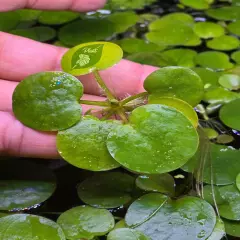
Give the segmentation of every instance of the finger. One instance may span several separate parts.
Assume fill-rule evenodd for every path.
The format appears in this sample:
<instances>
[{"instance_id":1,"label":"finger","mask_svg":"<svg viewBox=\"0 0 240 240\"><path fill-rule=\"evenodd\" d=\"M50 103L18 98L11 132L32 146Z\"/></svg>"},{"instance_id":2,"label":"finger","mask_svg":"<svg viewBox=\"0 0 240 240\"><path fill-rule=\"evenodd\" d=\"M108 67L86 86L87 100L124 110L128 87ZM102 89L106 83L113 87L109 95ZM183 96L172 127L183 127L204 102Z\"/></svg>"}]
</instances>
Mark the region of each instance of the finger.
<instances>
[{"instance_id":1,"label":"finger","mask_svg":"<svg viewBox=\"0 0 240 240\"><path fill-rule=\"evenodd\" d=\"M14 90L19 83L17 82L10 81L4 80L0 80L0 111L11 112L12 112L12 95L14 91ZM84 96L80 99L87 100L98 101L102 101L107 100L103 97L95 96L84 94ZM84 113L90 109L90 108L99 109L99 108L92 106L82 105L83 110L83 114ZM0 120L1 122L1 117Z\"/></svg>"},{"instance_id":2,"label":"finger","mask_svg":"<svg viewBox=\"0 0 240 240\"><path fill-rule=\"evenodd\" d=\"M103 7L106 1L104 0L50 0L52 1L46 0L1 0L0 9L0 11L7 11L24 8L42 9L45 10L70 10L84 12L98 9Z\"/></svg>"},{"instance_id":3,"label":"finger","mask_svg":"<svg viewBox=\"0 0 240 240\"><path fill-rule=\"evenodd\" d=\"M66 49L38 42L24 38L0 32L0 78L10 80L19 81L31 74L43 71L61 70L60 63L62 55L66 52ZM121 62L109 69L100 72L106 84L115 95L120 98L126 97L126 95L132 95L143 91L143 81L149 74L157 69L156 67L138 64L123 59ZM96 83L92 74L81 76L80 79L84 86L85 92L89 94L100 95L101 91Z\"/></svg>"}]
</instances>

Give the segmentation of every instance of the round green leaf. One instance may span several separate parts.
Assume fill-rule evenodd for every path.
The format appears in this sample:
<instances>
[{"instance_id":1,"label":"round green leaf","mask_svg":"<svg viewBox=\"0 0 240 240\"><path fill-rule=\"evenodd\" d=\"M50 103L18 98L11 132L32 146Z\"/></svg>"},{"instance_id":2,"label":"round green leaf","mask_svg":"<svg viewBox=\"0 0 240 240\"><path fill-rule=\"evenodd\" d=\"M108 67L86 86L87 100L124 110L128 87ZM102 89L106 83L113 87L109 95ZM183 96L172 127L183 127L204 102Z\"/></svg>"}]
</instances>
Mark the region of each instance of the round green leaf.
<instances>
[{"instance_id":1,"label":"round green leaf","mask_svg":"<svg viewBox=\"0 0 240 240\"><path fill-rule=\"evenodd\" d=\"M64 11L43 11L40 15L38 19L39 22L43 24L50 25L57 25L64 24L71 21L76 19L80 17L80 15L78 12Z\"/></svg>"},{"instance_id":2,"label":"round green leaf","mask_svg":"<svg viewBox=\"0 0 240 240\"><path fill-rule=\"evenodd\" d=\"M225 20L227 21L236 20L240 19L240 7L236 6L227 6L225 7L209 9L206 12L206 13L208 16L218 20Z\"/></svg>"},{"instance_id":3,"label":"round green leaf","mask_svg":"<svg viewBox=\"0 0 240 240\"><path fill-rule=\"evenodd\" d=\"M129 124L116 127L109 135L107 141L107 146L109 151L113 158L126 168L136 172L152 174L165 173L176 169L186 163L188 159L192 157L196 151L198 146L198 135L190 121L182 113L171 107L155 104L151 104L136 108L129 117Z\"/></svg>"},{"instance_id":4,"label":"round green leaf","mask_svg":"<svg viewBox=\"0 0 240 240\"><path fill-rule=\"evenodd\" d=\"M138 63L150 65L159 67L168 65L168 62L165 61L167 60L163 58L162 53L158 52L137 52L139 53L134 53L128 56L127 55L127 59Z\"/></svg>"},{"instance_id":5,"label":"round green leaf","mask_svg":"<svg viewBox=\"0 0 240 240\"><path fill-rule=\"evenodd\" d=\"M195 65L194 58L196 57L197 53L196 51L189 49L170 49L172 50L168 50L161 53L166 62L167 63L161 66L175 66L190 67L194 67Z\"/></svg>"},{"instance_id":6,"label":"round green leaf","mask_svg":"<svg viewBox=\"0 0 240 240\"><path fill-rule=\"evenodd\" d=\"M139 20L139 16L134 12L128 11L130 12L117 12L112 14L107 17L108 20L114 24L115 32L117 33L121 33L126 31L131 27L135 25L138 21Z\"/></svg>"},{"instance_id":7,"label":"round green leaf","mask_svg":"<svg viewBox=\"0 0 240 240\"><path fill-rule=\"evenodd\" d=\"M219 37L223 35L224 35L225 31L223 27L221 25L211 22L197 22L194 26L194 30L195 34L197 34L200 38L204 38L205 39Z\"/></svg>"},{"instance_id":8,"label":"round green leaf","mask_svg":"<svg viewBox=\"0 0 240 240\"><path fill-rule=\"evenodd\" d=\"M125 228L127 227L124 219L121 219L123 220L118 221L115 225L114 229Z\"/></svg>"},{"instance_id":9,"label":"round green leaf","mask_svg":"<svg viewBox=\"0 0 240 240\"><path fill-rule=\"evenodd\" d=\"M61 64L64 71L77 76L86 74L92 72L96 70L102 70L110 67L116 64L122 59L123 53L122 49L117 45L113 43L107 42L92 42L90 43L81 44L71 49L64 54Z\"/></svg>"},{"instance_id":10,"label":"round green leaf","mask_svg":"<svg viewBox=\"0 0 240 240\"><path fill-rule=\"evenodd\" d=\"M110 232L107 237L107 240L124 240L122 239L129 240L149 240L149 238L139 231L138 231L134 229L126 228L119 228L121 229L117 229Z\"/></svg>"},{"instance_id":11,"label":"round green leaf","mask_svg":"<svg viewBox=\"0 0 240 240\"><path fill-rule=\"evenodd\" d=\"M236 185L240 192L240 173L239 173L236 178Z\"/></svg>"},{"instance_id":12,"label":"round green leaf","mask_svg":"<svg viewBox=\"0 0 240 240\"><path fill-rule=\"evenodd\" d=\"M237 52L234 52L231 56L232 59L238 64L240 64L240 51L235 51Z\"/></svg>"},{"instance_id":13,"label":"round green leaf","mask_svg":"<svg viewBox=\"0 0 240 240\"><path fill-rule=\"evenodd\" d=\"M81 122L78 123L71 128L59 132L57 136L57 147L60 154L63 158L71 164L77 167L93 171L104 171L119 167L119 164L112 158L107 149L106 145L106 141L108 134L120 123L116 121L101 121L92 117L84 117Z\"/></svg>"},{"instance_id":14,"label":"round green leaf","mask_svg":"<svg viewBox=\"0 0 240 240\"><path fill-rule=\"evenodd\" d=\"M220 87L216 88L211 88L204 94L203 101L213 104L221 103L226 103L232 101L232 100L240 98L240 94L235 92L232 92L224 88Z\"/></svg>"},{"instance_id":15,"label":"round green leaf","mask_svg":"<svg viewBox=\"0 0 240 240\"><path fill-rule=\"evenodd\" d=\"M117 10L135 9L141 9L145 7L145 6L150 4L156 1L154 0L140 0L136 1L122 0L109 0L108 2L110 9Z\"/></svg>"},{"instance_id":16,"label":"round green leaf","mask_svg":"<svg viewBox=\"0 0 240 240\"><path fill-rule=\"evenodd\" d=\"M212 87L218 87L219 85L218 80L222 73L214 71L210 69L205 68L201 68L197 67L199 68L193 68L192 70L198 74L202 81L204 85L204 89L206 89Z\"/></svg>"},{"instance_id":17,"label":"round green leaf","mask_svg":"<svg viewBox=\"0 0 240 240\"><path fill-rule=\"evenodd\" d=\"M217 138L219 134L218 133L218 132L211 128L203 128L204 133L208 136L209 139L213 139Z\"/></svg>"},{"instance_id":18,"label":"round green leaf","mask_svg":"<svg viewBox=\"0 0 240 240\"><path fill-rule=\"evenodd\" d=\"M9 31L15 28L18 24L20 20L20 17L18 13L16 12L0 12L0 31Z\"/></svg>"},{"instance_id":19,"label":"round green leaf","mask_svg":"<svg viewBox=\"0 0 240 240\"><path fill-rule=\"evenodd\" d=\"M106 19L85 19L83 20L78 20L68 24L64 25L59 31L59 40L65 44L66 45L72 47L82 43L85 43L94 41L103 40L113 35L115 31L115 24Z\"/></svg>"},{"instance_id":20,"label":"round green leaf","mask_svg":"<svg viewBox=\"0 0 240 240\"><path fill-rule=\"evenodd\" d=\"M134 228L141 231L152 239L184 240L201 239L206 239L213 231L216 221L216 216L213 208L208 203L201 199L193 197L185 197L175 201L169 200L166 202L167 199L163 200L161 195L148 194L137 200L129 207L125 219L128 226L138 226Z\"/></svg>"},{"instance_id":21,"label":"round green leaf","mask_svg":"<svg viewBox=\"0 0 240 240\"><path fill-rule=\"evenodd\" d=\"M159 17L158 15L149 13L142 13L144 14L140 14L139 17L140 17L138 22L141 23L145 24L147 23L145 22L150 23L158 19Z\"/></svg>"},{"instance_id":22,"label":"round green leaf","mask_svg":"<svg viewBox=\"0 0 240 240\"><path fill-rule=\"evenodd\" d=\"M199 1L193 0L180 0L181 3L186 6L191 7L191 8L201 10L210 8L209 7L209 3L205 0L197 0Z\"/></svg>"},{"instance_id":23,"label":"round green leaf","mask_svg":"<svg viewBox=\"0 0 240 240\"><path fill-rule=\"evenodd\" d=\"M219 218L217 218L217 221L212 233L211 234L207 239L208 240L220 240L226 235L225 230L224 222Z\"/></svg>"},{"instance_id":24,"label":"round green leaf","mask_svg":"<svg viewBox=\"0 0 240 240\"><path fill-rule=\"evenodd\" d=\"M216 141L218 142L216 143L222 144L226 144L230 143L234 141L234 137L230 135L224 134L222 134L218 136Z\"/></svg>"},{"instance_id":25,"label":"round green leaf","mask_svg":"<svg viewBox=\"0 0 240 240\"><path fill-rule=\"evenodd\" d=\"M195 128L198 126L198 117L196 112L195 112L193 107L187 103L181 100L176 98L166 97L155 97L150 95L150 97L148 103L151 104L161 104L169 106L174 108L179 111L189 119L192 123Z\"/></svg>"},{"instance_id":26,"label":"round green leaf","mask_svg":"<svg viewBox=\"0 0 240 240\"><path fill-rule=\"evenodd\" d=\"M238 38L231 36L224 35L219 37L208 41L207 43L207 47L216 50L222 50L224 51L229 50L233 50L239 47L240 43L238 39Z\"/></svg>"},{"instance_id":27,"label":"round green leaf","mask_svg":"<svg viewBox=\"0 0 240 240\"><path fill-rule=\"evenodd\" d=\"M238 237L240 237L240 221L229 221L225 219L224 218L224 223L226 231L227 234L231 236Z\"/></svg>"},{"instance_id":28,"label":"round green leaf","mask_svg":"<svg viewBox=\"0 0 240 240\"><path fill-rule=\"evenodd\" d=\"M25 22L26 20L26 22L29 21L33 21L37 20L42 11L33 9L20 9L16 11L19 15L20 16L20 20Z\"/></svg>"},{"instance_id":29,"label":"round green leaf","mask_svg":"<svg viewBox=\"0 0 240 240\"><path fill-rule=\"evenodd\" d=\"M206 200L214 206L215 206L215 201L218 207L219 212L221 216L221 217L225 218L229 220L240 220L240 192L235 185L219 186L214 186L214 194L213 196L213 191L212 186L208 185L204 187L204 196L205 200Z\"/></svg>"},{"instance_id":30,"label":"round green leaf","mask_svg":"<svg viewBox=\"0 0 240 240\"><path fill-rule=\"evenodd\" d=\"M18 29L11 31L12 34L28 38L38 41L44 42L48 41L52 39L57 35L56 30L53 30L55 29L49 27L39 26L40 27L35 27L24 29Z\"/></svg>"},{"instance_id":31,"label":"round green leaf","mask_svg":"<svg viewBox=\"0 0 240 240\"><path fill-rule=\"evenodd\" d=\"M230 32L233 34L238 35L236 36L240 36L240 29L239 31L240 25L240 20L236 20L238 21L235 21L231 23L227 26L227 28L229 31Z\"/></svg>"},{"instance_id":32,"label":"round green leaf","mask_svg":"<svg viewBox=\"0 0 240 240\"><path fill-rule=\"evenodd\" d=\"M222 122L226 125L234 129L239 130L240 130L240 116L239 112L240 104L240 98L235 100L234 100L226 104L221 108L219 116Z\"/></svg>"},{"instance_id":33,"label":"round green leaf","mask_svg":"<svg viewBox=\"0 0 240 240\"><path fill-rule=\"evenodd\" d=\"M56 180L54 175L51 170L46 167L42 165L27 161L22 159L19 162L19 159L13 160L8 159L4 160L1 159L0 164L0 204L0 210L6 210L17 211L25 209L25 210L38 207L52 195L55 190L56 186Z\"/></svg>"},{"instance_id":34,"label":"round green leaf","mask_svg":"<svg viewBox=\"0 0 240 240\"><path fill-rule=\"evenodd\" d=\"M144 88L150 93L150 97L172 97L179 98L185 101L195 107L201 100L203 96L203 84L199 76L195 72L190 69L182 67L166 67L158 70L149 75L145 80L144 84Z\"/></svg>"},{"instance_id":35,"label":"round green leaf","mask_svg":"<svg viewBox=\"0 0 240 240\"><path fill-rule=\"evenodd\" d=\"M72 240L76 240L84 238L88 239L92 239L96 236L102 236L109 232L109 231L113 229L115 222L113 217L111 213L107 210L103 209L99 209L87 206L78 206L67 211L61 214L58 219L57 222L62 228L67 239Z\"/></svg>"},{"instance_id":36,"label":"round green leaf","mask_svg":"<svg viewBox=\"0 0 240 240\"><path fill-rule=\"evenodd\" d=\"M18 240L31 240L35 239L54 240L66 240L65 236L60 226L51 220L43 217L33 215L23 214L15 214L0 218L0 239L3 240L17 239Z\"/></svg>"},{"instance_id":37,"label":"round green leaf","mask_svg":"<svg viewBox=\"0 0 240 240\"><path fill-rule=\"evenodd\" d=\"M147 52L151 52L163 50L165 48L153 43L151 43L147 42L142 39L134 38L126 38L116 42L120 45L124 52L131 53Z\"/></svg>"},{"instance_id":38,"label":"round green leaf","mask_svg":"<svg viewBox=\"0 0 240 240\"><path fill-rule=\"evenodd\" d=\"M203 67L221 70L232 68L234 66L229 60L229 58L227 54L221 52L215 51L207 51L205 52L200 53L196 56L195 60L197 64Z\"/></svg>"},{"instance_id":39,"label":"round green leaf","mask_svg":"<svg viewBox=\"0 0 240 240\"><path fill-rule=\"evenodd\" d=\"M79 198L85 203L95 207L102 208L113 208L121 206L129 202L132 198L130 194L132 193L135 183L135 179L129 175L119 172L108 172L96 174L89 178L88 178L78 185L77 189Z\"/></svg>"},{"instance_id":40,"label":"round green leaf","mask_svg":"<svg viewBox=\"0 0 240 240\"><path fill-rule=\"evenodd\" d=\"M64 72L43 72L29 76L18 84L13 94L13 111L17 119L21 121L25 125L34 129L45 131L54 131L69 128L81 119L81 107L79 103L79 100L83 93L83 89L82 85L78 79Z\"/></svg>"},{"instance_id":41,"label":"round green leaf","mask_svg":"<svg viewBox=\"0 0 240 240\"><path fill-rule=\"evenodd\" d=\"M174 195L175 189L175 183L173 178L170 174L166 173L165 174L155 175L140 175L136 180L136 186L143 190L148 191L158 192L171 195Z\"/></svg>"},{"instance_id":42,"label":"round green leaf","mask_svg":"<svg viewBox=\"0 0 240 240\"><path fill-rule=\"evenodd\" d=\"M226 88L230 90L238 90L240 87L240 77L238 75L230 74L226 74L222 75L219 79L219 83L221 86Z\"/></svg>"}]
</instances>

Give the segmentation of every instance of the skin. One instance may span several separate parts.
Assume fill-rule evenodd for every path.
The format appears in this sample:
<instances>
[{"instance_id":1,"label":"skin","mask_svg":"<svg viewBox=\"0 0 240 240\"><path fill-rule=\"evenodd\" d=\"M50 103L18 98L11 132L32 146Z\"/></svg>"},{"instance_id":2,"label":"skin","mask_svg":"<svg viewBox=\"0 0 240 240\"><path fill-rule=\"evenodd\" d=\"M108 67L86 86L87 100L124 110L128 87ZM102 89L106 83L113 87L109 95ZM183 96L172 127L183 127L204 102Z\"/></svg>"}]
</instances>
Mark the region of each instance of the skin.
<instances>
[{"instance_id":1,"label":"skin","mask_svg":"<svg viewBox=\"0 0 240 240\"><path fill-rule=\"evenodd\" d=\"M29 75L43 71L48 71L61 70L60 63L61 57L68 50L63 48L41 43L35 41L1 32L0 33L0 155L5 155L26 157L51 158L60 158L56 148L56 133L39 132L24 126L15 118L12 112L12 93L19 82ZM110 90L120 99L143 91L143 83L145 78L152 72L156 70L155 67L134 63L123 59L121 62L111 68L100 73ZM33 0L1 0L0 11L8 11L16 9L25 8L52 10L70 10L82 12L94 10L104 6L105 0ZM80 77L85 89L85 94L83 99L90 100L104 100L103 94L98 87L91 74ZM89 107L83 106L84 113Z\"/></svg>"}]
</instances>

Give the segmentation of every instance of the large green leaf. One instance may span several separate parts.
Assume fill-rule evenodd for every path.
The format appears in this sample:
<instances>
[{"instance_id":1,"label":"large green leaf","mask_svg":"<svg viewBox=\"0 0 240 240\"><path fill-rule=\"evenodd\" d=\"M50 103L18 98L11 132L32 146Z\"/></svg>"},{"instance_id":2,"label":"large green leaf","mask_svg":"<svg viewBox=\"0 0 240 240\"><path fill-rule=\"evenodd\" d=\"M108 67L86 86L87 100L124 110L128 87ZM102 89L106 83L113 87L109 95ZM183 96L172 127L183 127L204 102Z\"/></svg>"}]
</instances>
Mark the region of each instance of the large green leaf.
<instances>
[{"instance_id":1,"label":"large green leaf","mask_svg":"<svg viewBox=\"0 0 240 240\"><path fill-rule=\"evenodd\" d=\"M100 208L113 208L121 206L127 203L132 199L131 194L134 188L135 184L135 179L130 175L119 172L107 172L105 173L100 173L96 174L80 183L77 188L79 198L84 202L92 206Z\"/></svg>"},{"instance_id":2,"label":"large green leaf","mask_svg":"<svg viewBox=\"0 0 240 240\"><path fill-rule=\"evenodd\" d=\"M112 66L119 62L122 59L123 53L122 49L117 45L113 43L107 42L91 42L89 43L81 44L71 49L65 53L62 59L61 64L64 71L77 76L82 75L98 70L102 70Z\"/></svg>"},{"instance_id":3,"label":"large green leaf","mask_svg":"<svg viewBox=\"0 0 240 240\"><path fill-rule=\"evenodd\" d=\"M226 231L227 234L231 236L238 237L240 237L240 221L229 221L225 219L224 218L224 223Z\"/></svg>"},{"instance_id":4,"label":"large green leaf","mask_svg":"<svg viewBox=\"0 0 240 240\"><path fill-rule=\"evenodd\" d=\"M229 60L229 56L226 54L221 52L215 51L205 51L207 52L202 52L197 55L195 59L196 63L201 66L203 67L215 69L220 70L228 69L233 67L234 66Z\"/></svg>"},{"instance_id":5,"label":"large green leaf","mask_svg":"<svg viewBox=\"0 0 240 240\"><path fill-rule=\"evenodd\" d=\"M57 25L64 24L71 21L76 19L80 17L80 15L78 12L64 11L43 11L40 15L38 19L39 22L43 24L50 25Z\"/></svg>"},{"instance_id":6,"label":"large green leaf","mask_svg":"<svg viewBox=\"0 0 240 240\"><path fill-rule=\"evenodd\" d=\"M240 104L240 98L237 99L232 101L228 103L221 108L219 116L220 116L221 121L223 121L223 123L232 128L238 130L240 130L240 116L239 112Z\"/></svg>"},{"instance_id":7,"label":"large green leaf","mask_svg":"<svg viewBox=\"0 0 240 240\"><path fill-rule=\"evenodd\" d=\"M116 160L126 168L136 172L152 174L165 173L176 169L186 163L188 159L192 157L196 151L198 146L198 135L191 122L181 113L171 107L155 104L148 105L136 108L129 117L129 124L116 127L109 135L107 141L107 146L110 153L113 157Z\"/></svg>"},{"instance_id":8,"label":"large green leaf","mask_svg":"<svg viewBox=\"0 0 240 240\"><path fill-rule=\"evenodd\" d=\"M110 232L107 237L107 240L124 240L122 239L129 240L149 240L149 238L139 231L133 229L127 228L119 228L121 229L116 229Z\"/></svg>"},{"instance_id":9,"label":"large green leaf","mask_svg":"<svg viewBox=\"0 0 240 240\"><path fill-rule=\"evenodd\" d=\"M143 190L147 191L158 192L172 196L173 194L174 196L175 188L175 183L173 178L170 174L166 173L165 174L155 175L141 175L137 177L136 182L137 187L138 187Z\"/></svg>"},{"instance_id":10,"label":"large green leaf","mask_svg":"<svg viewBox=\"0 0 240 240\"><path fill-rule=\"evenodd\" d=\"M108 151L106 145L106 141L108 134L120 123L116 121L101 121L92 117L84 117L81 121L71 128L66 130L60 131L57 136L57 147L60 154L63 158L71 164L77 167L93 171L103 171L112 169L118 167L119 165L111 156Z\"/></svg>"},{"instance_id":11,"label":"large green leaf","mask_svg":"<svg viewBox=\"0 0 240 240\"><path fill-rule=\"evenodd\" d=\"M144 84L144 88L150 93L150 100L152 96L153 97L172 97L179 98L187 102L193 106L196 106L201 100L203 96L203 84L199 76L195 72L190 69L182 67L166 67L158 70L149 75L145 80Z\"/></svg>"},{"instance_id":12,"label":"large green leaf","mask_svg":"<svg viewBox=\"0 0 240 240\"><path fill-rule=\"evenodd\" d=\"M20 20L24 22L33 21L37 20L42 11L33 9L20 9L16 11L20 17Z\"/></svg>"},{"instance_id":13,"label":"large green leaf","mask_svg":"<svg viewBox=\"0 0 240 240\"><path fill-rule=\"evenodd\" d=\"M215 202L216 202L220 215L226 219L231 220L240 220L240 192L235 185L219 186L215 186L213 187L209 185L208 185L204 187L204 196L205 200L206 200L214 206L215 206Z\"/></svg>"},{"instance_id":14,"label":"large green leaf","mask_svg":"<svg viewBox=\"0 0 240 240\"><path fill-rule=\"evenodd\" d=\"M115 222L113 217L111 213L107 210L103 209L99 209L87 206L78 206L66 211L59 216L57 222L62 228L67 239L72 240L78 240L83 238L86 239L91 239L97 236L103 236L114 228Z\"/></svg>"},{"instance_id":15,"label":"large green leaf","mask_svg":"<svg viewBox=\"0 0 240 240\"><path fill-rule=\"evenodd\" d=\"M16 12L0 12L0 31L8 31L14 29L18 24L20 20L20 17L18 13Z\"/></svg>"},{"instance_id":16,"label":"large green leaf","mask_svg":"<svg viewBox=\"0 0 240 240\"><path fill-rule=\"evenodd\" d=\"M240 19L240 7L236 6L227 6L225 7L215 8L207 10L206 13L208 16L218 20L225 20L227 21L236 20Z\"/></svg>"},{"instance_id":17,"label":"large green leaf","mask_svg":"<svg viewBox=\"0 0 240 240\"><path fill-rule=\"evenodd\" d=\"M81 119L81 107L79 103L79 100L83 93L83 89L82 85L78 79L64 72L42 72L30 76L26 78L18 84L13 94L13 111L17 119L27 126L38 130L47 131L54 131L69 128Z\"/></svg>"},{"instance_id":18,"label":"large green leaf","mask_svg":"<svg viewBox=\"0 0 240 240\"><path fill-rule=\"evenodd\" d=\"M216 216L213 208L208 203L201 199L193 197L184 197L174 201L167 198L160 194L149 194L142 197L135 201L128 209L125 219L127 225L141 231L153 240L159 240L163 239L174 240L182 240L205 239L212 233L216 222Z\"/></svg>"},{"instance_id":19,"label":"large green leaf","mask_svg":"<svg viewBox=\"0 0 240 240\"><path fill-rule=\"evenodd\" d=\"M145 7L145 6L150 4L156 1L154 0L136 0L132 1L126 0L109 0L108 3L110 8L114 10L118 10L118 9L122 10L131 9L141 9Z\"/></svg>"},{"instance_id":20,"label":"large green leaf","mask_svg":"<svg viewBox=\"0 0 240 240\"><path fill-rule=\"evenodd\" d=\"M217 218L217 221L212 233L211 234L207 239L208 240L220 240L226 235L225 230L224 222L219 218Z\"/></svg>"},{"instance_id":21,"label":"large green leaf","mask_svg":"<svg viewBox=\"0 0 240 240\"><path fill-rule=\"evenodd\" d=\"M197 0L199 1L193 0L180 0L181 3L186 6L191 7L191 8L200 10L207 9L209 8L209 4L207 0Z\"/></svg>"},{"instance_id":22,"label":"large green leaf","mask_svg":"<svg viewBox=\"0 0 240 240\"><path fill-rule=\"evenodd\" d=\"M68 24L64 25L59 31L59 37L60 41L64 43L66 45L72 47L82 43L85 43L94 41L103 40L113 35L115 31L115 27L114 23L106 19L85 19L83 20L78 20Z\"/></svg>"},{"instance_id":23,"label":"large green leaf","mask_svg":"<svg viewBox=\"0 0 240 240\"><path fill-rule=\"evenodd\" d=\"M20 29L12 30L11 32L12 34L28 38L38 41L45 42L50 40L54 38L57 34L56 30L52 28L43 26L36 26L38 27L34 27L25 29Z\"/></svg>"},{"instance_id":24,"label":"large green leaf","mask_svg":"<svg viewBox=\"0 0 240 240\"><path fill-rule=\"evenodd\" d=\"M21 240L31 240L35 239L54 240L66 240L65 236L60 226L51 220L43 217L33 215L23 214L15 214L0 218L0 240L8 240L12 239Z\"/></svg>"}]
</instances>

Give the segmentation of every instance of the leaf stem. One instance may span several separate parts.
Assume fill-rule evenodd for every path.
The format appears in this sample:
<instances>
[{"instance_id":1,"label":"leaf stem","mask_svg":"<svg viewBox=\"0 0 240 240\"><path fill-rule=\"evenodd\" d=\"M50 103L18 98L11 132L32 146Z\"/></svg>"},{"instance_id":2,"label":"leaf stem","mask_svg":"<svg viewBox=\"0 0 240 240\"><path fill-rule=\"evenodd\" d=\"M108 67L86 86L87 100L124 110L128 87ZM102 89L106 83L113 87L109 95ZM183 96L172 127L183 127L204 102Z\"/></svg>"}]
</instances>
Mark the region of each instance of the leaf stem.
<instances>
[{"instance_id":1,"label":"leaf stem","mask_svg":"<svg viewBox=\"0 0 240 240\"><path fill-rule=\"evenodd\" d=\"M109 103L104 101L92 101L84 100L80 100L80 104L90 105L99 106L109 107Z\"/></svg>"},{"instance_id":2,"label":"leaf stem","mask_svg":"<svg viewBox=\"0 0 240 240\"><path fill-rule=\"evenodd\" d=\"M148 92L143 92L138 94L137 94L124 99L120 102L122 106L123 106L127 103L139 98L146 97L148 94Z\"/></svg>"},{"instance_id":3,"label":"leaf stem","mask_svg":"<svg viewBox=\"0 0 240 240\"><path fill-rule=\"evenodd\" d=\"M120 109L119 108L116 112L120 117L124 123L128 123L128 119L124 112Z\"/></svg>"},{"instance_id":4,"label":"leaf stem","mask_svg":"<svg viewBox=\"0 0 240 240\"><path fill-rule=\"evenodd\" d=\"M97 70L93 72L94 75L96 80L99 85L104 91L109 100L115 99L115 98L104 82L100 75L98 71Z\"/></svg>"}]
</instances>

